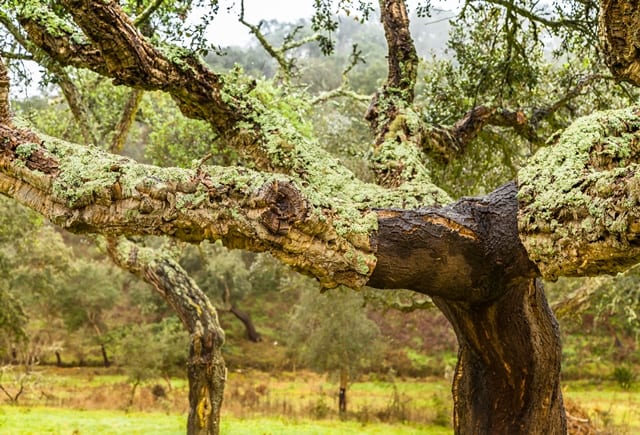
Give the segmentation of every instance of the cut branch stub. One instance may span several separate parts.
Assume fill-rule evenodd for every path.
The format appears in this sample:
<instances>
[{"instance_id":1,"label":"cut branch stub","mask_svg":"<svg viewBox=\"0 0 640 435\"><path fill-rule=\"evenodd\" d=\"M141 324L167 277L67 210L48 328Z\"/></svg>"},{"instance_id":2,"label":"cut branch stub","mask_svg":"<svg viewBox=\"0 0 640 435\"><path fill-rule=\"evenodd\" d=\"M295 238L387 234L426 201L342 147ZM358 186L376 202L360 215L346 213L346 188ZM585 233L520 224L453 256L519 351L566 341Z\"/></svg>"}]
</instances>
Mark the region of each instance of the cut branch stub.
<instances>
[{"instance_id":1,"label":"cut branch stub","mask_svg":"<svg viewBox=\"0 0 640 435\"><path fill-rule=\"evenodd\" d=\"M271 234L278 235L286 235L293 224L301 221L306 217L307 211L307 206L306 202L297 189L289 182L276 180L265 184L259 190L256 199L256 205L266 207L266 210L260 214L259 220L268 230Z\"/></svg>"},{"instance_id":2,"label":"cut branch stub","mask_svg":"<svg viewBox=\"0 0 640 435\"><path fill-rule=\"evenodd\" d=\"M640 115L638 109L625 109L614 111L599 112L578 120L558 137L555 143L540 151L519 174L519 199L520 207L518 220L520 235L530 258L537 264L544 278L553 279L559 276L581 276L620 272L640 261Z\"/></svg>"}]
</instances>

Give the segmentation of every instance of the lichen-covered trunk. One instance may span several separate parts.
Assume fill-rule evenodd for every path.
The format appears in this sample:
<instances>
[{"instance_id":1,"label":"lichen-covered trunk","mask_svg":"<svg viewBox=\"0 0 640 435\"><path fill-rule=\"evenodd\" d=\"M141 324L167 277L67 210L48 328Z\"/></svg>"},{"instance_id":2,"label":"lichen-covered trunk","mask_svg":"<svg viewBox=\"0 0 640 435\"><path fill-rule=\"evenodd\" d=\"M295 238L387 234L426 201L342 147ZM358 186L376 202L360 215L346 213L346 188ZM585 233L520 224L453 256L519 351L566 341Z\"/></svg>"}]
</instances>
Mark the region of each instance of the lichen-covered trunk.
<instances>
[{"instance_id":1,"label":"lichen-covered trunk","mask_svg":"<svg viewBox=\"0 0 640 435\"><path fill-rule=\"evenodd\" d=\"M187 365L187 371L189 386L189 412L187 426L187 435L214 435L219 433L220 427L220 414L222 403L222 398L226 377L226 371L220 350L219 326L217 329L210 324L192 333L189 351L189 359Z\"/></svg>"},{"instance_id":2,"label":"lichen-covered trunk","mask_svg":"<svg viewBox=\"0 0 640 435\"><path fill-rule=\"evenodd\" d=\"M501 298L495 301L476 305L462 302L450 302L434 297L435 304L443 311L454 327L459 343L459 357L453 382L454 414L454 428L456 434L488 434L492 435L539 434L549 435L566 433L566 422L560 385L561 346L558 326L548 306L541 286L535 278L515 282Z\"/></svg>"},{"instance_id":3,"label":"lichen-covered trunk","mask_svg":"<svg viewBox=\"0 0 640 435\"><path fill-rule=\"evenodd\" d=\"M226 376L226 368L220 351L224 340L224 333L219 324L216 311L204 293L182 268L179 264L160 251L138 246L124 239L109 238L108 251L116 263L150 283L161 296L170 304L185 326L190 335L189 358L187 364L187 372L189 384L189 412L187 426L187 435L217 435L220 429L220 413Z\"/></svg>"}]
</instances>

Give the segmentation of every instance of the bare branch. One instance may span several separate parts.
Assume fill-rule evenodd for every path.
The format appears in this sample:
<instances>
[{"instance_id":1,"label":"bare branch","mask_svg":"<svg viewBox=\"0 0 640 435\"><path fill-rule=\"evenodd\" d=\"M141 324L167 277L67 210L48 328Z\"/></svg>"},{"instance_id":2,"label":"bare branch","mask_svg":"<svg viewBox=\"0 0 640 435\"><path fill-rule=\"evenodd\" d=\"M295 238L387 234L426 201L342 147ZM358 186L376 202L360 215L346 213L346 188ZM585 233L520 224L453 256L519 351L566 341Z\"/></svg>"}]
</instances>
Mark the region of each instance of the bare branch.
<instances>
[{"instance_id":1,"label":"bare branch","mask_svg":"<svg viewBox=\"0 0 640 435\"><path fill-rule=\"evenodd\" d=\"M342 73L342 80L340 86L332 90L322 93L311 100L311 104L313 105L325 102L331 99L339 97L345 97L362 102L368 102L372 99L370 96L359 94L350 89L349 78L349 74L354 67L360 62L364 62L361 56L361 51L356 48L358 47L354 44L350 60Z\"/></svg>"},{"instance_id":2,"label":"bare branch","mask_svg":"<svg viewBox=\"0 0 640 435\"><path fill-rule=\"evenodd\" d=\"M591 74L578 80L575 86L571 88L555 102L547 106L533 109L531 117L527 117L524 110L515 110L492 108L484 106L477 106L465 114L463 118L450 127L426 124L423 127L423 132L420 147L426 152L438 160L446 163L464 153L468 145L488 126L494 126L508 128L526 140L534 144L541 144L545 139L538 137L538 129L541 122L548 118L567 105L571 101L581 95L586 87L599 80L610 80L614 78L598 74Z\"/></svg>"},{"instance_id":3,"label":"bare branch","mask_svg":"<svg viewBox=\"0 0 640 435\"><path fill-rule=\"evenodd\" d=\"M514 13L534 23L540 24L547 28L555 30L569 28L578 30L585 34L590 35L595 37L595 32L590 23L578 20L560 19L555 19L544 17L551 14L541 10L539 11L529 10L517 5L513 0L482 0L482 3L487 3L502 6ZM473 3L479 0L468 0L467 3Z\"/></svg>"},{"instance_id":4,"label":"bare branch","mask_svg":"<svg viewBox=\"0 0 640 435\"><path fill-rule=\"evenodd\" d=\"M110 146L109 151L115 154L120 154L128 135L143 97L143 91L137 89L133 89L130 94L124 107L119 120L116 126Z\"/></svg>"},{"instance_id":5,"label":"bare branch","mask_svg":"<svg viewBox=\"0 0 640 435\"><path fill-rule=\"evenodd\" d=\"M298 40L287 40L279 49L270 44L261 30L262 22L257 26L247 22L244 17L244 1L241 1L241 10L239 18L240 23L247 27L256 38L260 44L279 65L280 75L285 83L289 82L292 75L293 61L286 58L286 52L316 40L320 37L318 33Z\"/></svg>"},{"instance_id":6,"label":"bare branch","mask_svg":"<svg viewBox=\"0 0 640 435\"><path fill-rule=\"evenodd\" d=\"M0 56L6 59L17 60L32 61L36 60L32 55L21 53L9 52L0 50Z\"/></svg>"}]
</instances>

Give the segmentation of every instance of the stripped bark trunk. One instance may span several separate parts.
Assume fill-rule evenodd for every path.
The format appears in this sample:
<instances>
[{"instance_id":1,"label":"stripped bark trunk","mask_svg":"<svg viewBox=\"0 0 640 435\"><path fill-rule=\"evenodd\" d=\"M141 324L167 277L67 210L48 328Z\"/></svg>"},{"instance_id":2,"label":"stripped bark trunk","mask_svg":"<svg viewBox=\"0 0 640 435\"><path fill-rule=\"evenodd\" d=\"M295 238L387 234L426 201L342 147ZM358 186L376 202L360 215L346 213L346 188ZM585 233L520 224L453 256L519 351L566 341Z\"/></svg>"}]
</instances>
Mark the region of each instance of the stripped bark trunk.
<instances>
[{"instance_id":1,"label":"stripped bark trunk","mask_svg":"<svg viewBox=\"0 0 640 435\"><path fill-rule=\"evenodd\" d=\"M512 183L500 188L483 198L464 198L448 207L410 211L380 211L379 229L376 243L378 247L378 264L369 284L381 288L410 288L430 295L454 327L459 345L459 358L453 383L454 415L455 434L566 434L566 423L560 386L560 340L556 321L547 304L542 287L537 280L538 270L529 259L518 237L516 186Z\"/></svg>"}]
</instances>

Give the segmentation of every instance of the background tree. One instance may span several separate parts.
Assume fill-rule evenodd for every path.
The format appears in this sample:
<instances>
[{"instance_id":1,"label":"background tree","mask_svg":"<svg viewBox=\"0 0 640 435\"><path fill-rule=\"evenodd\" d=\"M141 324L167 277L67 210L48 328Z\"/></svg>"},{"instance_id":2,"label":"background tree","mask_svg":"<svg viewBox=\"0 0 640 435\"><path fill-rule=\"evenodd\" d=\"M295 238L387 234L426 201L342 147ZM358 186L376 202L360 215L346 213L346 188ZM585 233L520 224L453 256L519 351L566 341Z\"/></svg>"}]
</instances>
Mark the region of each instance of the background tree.
<instances>
[{"instance_id":1,"label":"background tree","mask_svg":"<svg viewBox=\"0 0 640 435\"><path fill-rule=\"evenodd\" d=\"M339 384L338 402L340 415L344 416L347 411L347 388L361 370L374 362L370 359L378 353L375 348L380 345L379 338L380 332L376 323L367 318L366 312L363 310L364 300L361 294L344 289L337 289L321 294L307 289L301 293L300 299L291 313L288 341L297 351L297 358L316 370L338 374Z\"/></svg>"}]
</instances>

